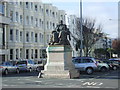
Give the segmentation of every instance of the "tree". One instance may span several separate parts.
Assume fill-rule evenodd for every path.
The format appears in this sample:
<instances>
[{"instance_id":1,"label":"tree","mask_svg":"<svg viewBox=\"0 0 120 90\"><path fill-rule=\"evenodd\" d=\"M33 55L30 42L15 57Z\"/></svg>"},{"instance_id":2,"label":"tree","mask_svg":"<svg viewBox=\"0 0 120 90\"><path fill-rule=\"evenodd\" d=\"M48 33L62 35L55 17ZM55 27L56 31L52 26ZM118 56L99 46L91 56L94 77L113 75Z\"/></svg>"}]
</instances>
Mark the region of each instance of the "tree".
<instances>
[{"instance_id":1,"label":"tree","mask_svg":"<svg viewBox=\"0 0 120 90\"><path fill-rule=\"evenodd\" d=\"M83 25L82 23L83 29L83 34L82 32L83 36L83 49L85 56L89 56L90 53L94 44L103 36L103 33L101 33L102 29L100 24L96 29L95 24L95 20L90 19L86 18L87 19L83 19ZM80 50L80 46L81 42L80 44L81 39L80 34L81 30L80 29L80 18L78 18L77 17L76 22L77 30L76 28L77 32L76 30L77 34L76 32L77 37L73 36L74 40L75 38L76 44L76 50Z\"/></svg>"}]
</instances>

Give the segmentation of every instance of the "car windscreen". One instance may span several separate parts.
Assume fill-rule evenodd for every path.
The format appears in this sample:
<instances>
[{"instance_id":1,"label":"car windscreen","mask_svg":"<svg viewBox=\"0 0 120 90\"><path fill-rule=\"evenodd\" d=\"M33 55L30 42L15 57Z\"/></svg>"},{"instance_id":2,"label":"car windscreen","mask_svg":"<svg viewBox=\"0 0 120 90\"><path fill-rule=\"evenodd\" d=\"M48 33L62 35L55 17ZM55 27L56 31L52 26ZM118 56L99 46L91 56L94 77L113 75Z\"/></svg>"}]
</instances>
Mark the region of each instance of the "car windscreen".
<instances>
[{"instance_id":1,"label":"car windscreen","mask_svg":"<svg viewBox=\"0 0 120 90\"><path fill-rule=\"evenodd\" d=\"M22 64L27 64L27 61L19 61L18 60L17 65Z\"/></svg>"}]
</instances>

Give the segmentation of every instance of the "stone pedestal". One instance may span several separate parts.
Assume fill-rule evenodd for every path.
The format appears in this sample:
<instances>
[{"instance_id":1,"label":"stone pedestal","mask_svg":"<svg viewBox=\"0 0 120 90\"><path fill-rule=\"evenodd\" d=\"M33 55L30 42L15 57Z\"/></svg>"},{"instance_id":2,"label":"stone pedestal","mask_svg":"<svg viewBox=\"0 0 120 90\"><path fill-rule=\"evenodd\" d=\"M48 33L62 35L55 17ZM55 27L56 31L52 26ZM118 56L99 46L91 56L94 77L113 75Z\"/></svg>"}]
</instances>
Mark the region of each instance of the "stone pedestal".
<instances>
[{"instance_id":1,"label":"stone pedestal","mask_svg":"<svg viewBox=\"0 0 120 90\"><path fill-rule=\"evenodd\" d=\"M70 46L56 45L51 45L53 46L48 46L46 52L47 50L47 62L44 68L44 71L41 72L43 73L42 77L49 78L75 78L79 77L79 72L76 70L75 69L74 64L72 62L72 50Z\"/></svg>"}]
</instances>

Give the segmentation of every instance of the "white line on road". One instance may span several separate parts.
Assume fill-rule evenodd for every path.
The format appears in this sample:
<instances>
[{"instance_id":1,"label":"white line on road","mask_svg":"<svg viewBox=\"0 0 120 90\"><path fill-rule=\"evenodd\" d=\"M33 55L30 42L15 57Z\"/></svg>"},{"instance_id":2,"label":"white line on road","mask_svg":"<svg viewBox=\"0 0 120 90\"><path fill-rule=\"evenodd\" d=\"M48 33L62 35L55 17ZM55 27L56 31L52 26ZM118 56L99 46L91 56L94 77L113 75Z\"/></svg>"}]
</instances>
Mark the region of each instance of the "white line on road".
<instances>
[{"instance_id":1,"label":"white line on road","mask_svg":"<svg viewBox=\"0 0 120 90\"><path fill-rule=\"evenodd\" d=\"M38 82L38 83L43 81L36 81L34 82Z\"/></svg>"}]
</instances>

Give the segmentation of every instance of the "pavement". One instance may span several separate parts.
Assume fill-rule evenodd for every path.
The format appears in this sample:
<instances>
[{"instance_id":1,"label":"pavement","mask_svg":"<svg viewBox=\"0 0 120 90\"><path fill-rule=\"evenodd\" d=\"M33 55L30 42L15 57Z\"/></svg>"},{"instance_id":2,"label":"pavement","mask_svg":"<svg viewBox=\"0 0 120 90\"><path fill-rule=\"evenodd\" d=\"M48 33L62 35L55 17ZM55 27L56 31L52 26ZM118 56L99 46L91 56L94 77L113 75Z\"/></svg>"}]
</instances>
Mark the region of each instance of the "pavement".
<instances>
[{"instance_id":1,"label":"pavement","mask_svg":"<svg viewBox=\"0 0 120 90\"><path fill-rule=\"evenodd\" d=\"M80 79L62 79L46 78L37 78L38 74L39 73L33 72L35 73L28 73L14 74L14 75L12 74L8 76L3 76L2 79L2 88L115 88L113 89L118 88L119 81L120 79L118 75L118 74L120 71L120 70L115 71L104 72L97 72L92 75L87 75L83 73L81 74Z\"/></svg>"}]
</instances>

